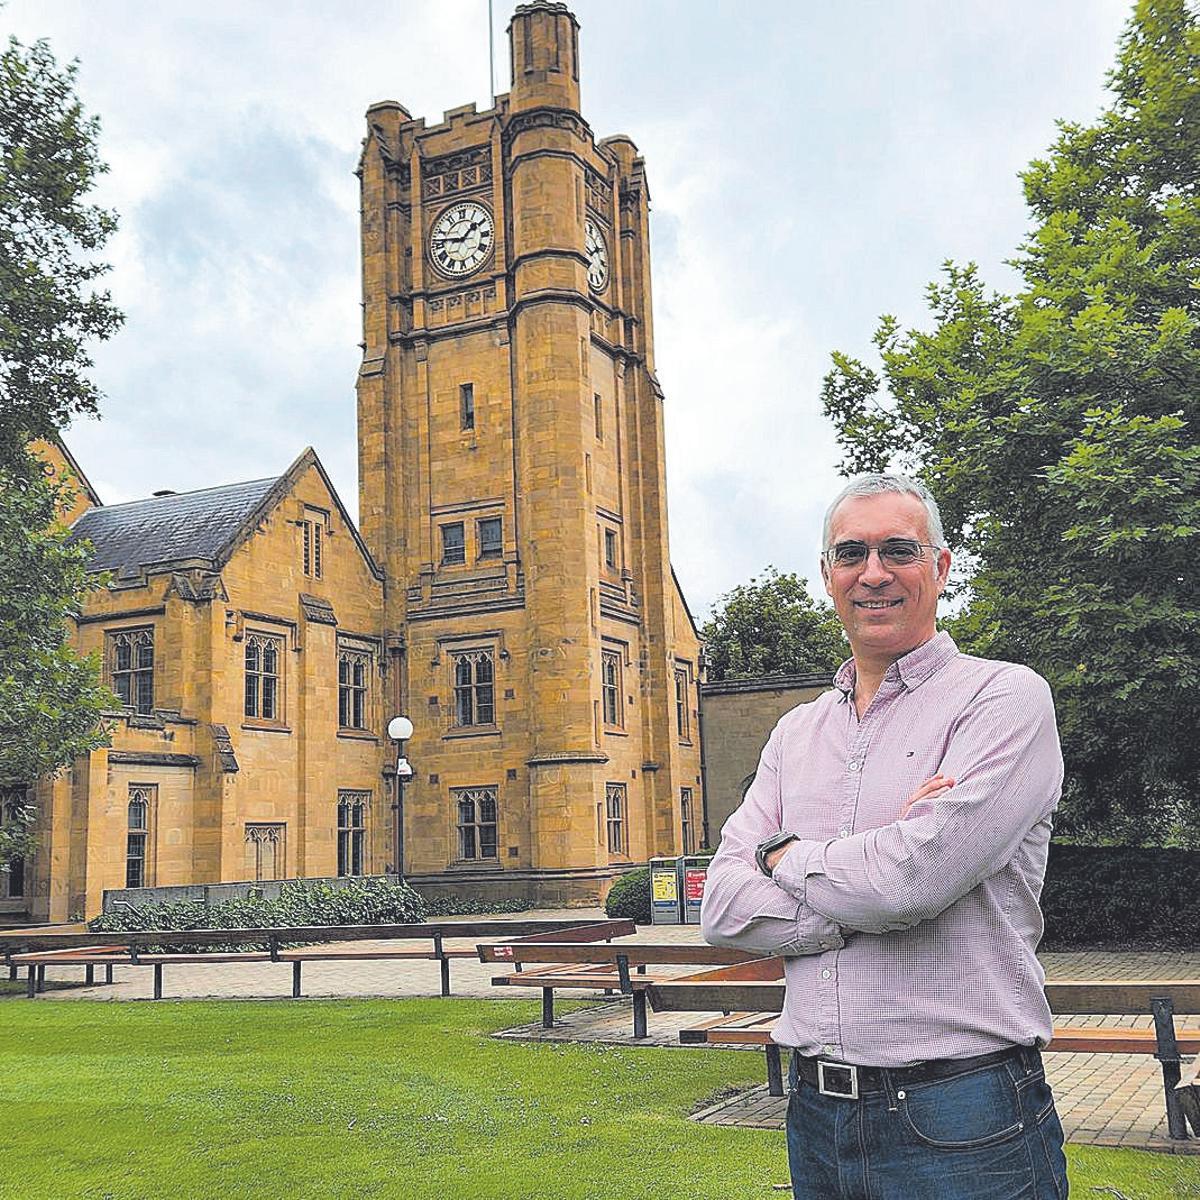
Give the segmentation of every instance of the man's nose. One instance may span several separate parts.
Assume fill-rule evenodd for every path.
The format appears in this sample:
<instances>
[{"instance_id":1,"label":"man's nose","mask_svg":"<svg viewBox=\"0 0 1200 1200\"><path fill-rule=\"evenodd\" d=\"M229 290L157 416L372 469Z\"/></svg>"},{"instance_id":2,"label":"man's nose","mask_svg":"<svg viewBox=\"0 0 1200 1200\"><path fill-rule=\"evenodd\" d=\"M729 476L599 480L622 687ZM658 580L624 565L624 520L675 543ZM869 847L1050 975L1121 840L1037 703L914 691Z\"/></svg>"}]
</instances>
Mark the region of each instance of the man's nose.
<instances>
[{"instance_id":1,"label":"man's nose","mask_svg":"<svg viewBox=\"0 0 1200 1200\"><path fill-rule=\"evenodd\" d=\"M884 565L879 547L869 547L867 551L867 558L860 575L860 581L867 584L878 583L884 583L892 578L893 572Z\"/></svg>"}]
</instances>

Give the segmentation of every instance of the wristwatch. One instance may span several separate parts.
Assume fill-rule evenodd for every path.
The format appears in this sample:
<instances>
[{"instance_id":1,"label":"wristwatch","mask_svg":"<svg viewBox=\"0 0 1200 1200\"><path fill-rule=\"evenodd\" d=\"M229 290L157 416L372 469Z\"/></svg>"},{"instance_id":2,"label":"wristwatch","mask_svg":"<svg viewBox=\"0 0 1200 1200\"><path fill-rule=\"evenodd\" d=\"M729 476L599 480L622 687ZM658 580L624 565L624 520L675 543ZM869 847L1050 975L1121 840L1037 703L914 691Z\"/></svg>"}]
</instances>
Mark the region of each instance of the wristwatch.
<instances>
[{"instance_id":1,"label":"wristwatch","mask_svg":"<svg viewBox=\"0 0 1200 1200\"><path fill-rule=\"evenodd\" d=\"M758 868L767 876L771 876L772 872L767 863L767 856L775 850L796 840L798 836L793 833L782 831L771 836L760 843L756 848L755 857Z\"/></svg>"}]
</instances>

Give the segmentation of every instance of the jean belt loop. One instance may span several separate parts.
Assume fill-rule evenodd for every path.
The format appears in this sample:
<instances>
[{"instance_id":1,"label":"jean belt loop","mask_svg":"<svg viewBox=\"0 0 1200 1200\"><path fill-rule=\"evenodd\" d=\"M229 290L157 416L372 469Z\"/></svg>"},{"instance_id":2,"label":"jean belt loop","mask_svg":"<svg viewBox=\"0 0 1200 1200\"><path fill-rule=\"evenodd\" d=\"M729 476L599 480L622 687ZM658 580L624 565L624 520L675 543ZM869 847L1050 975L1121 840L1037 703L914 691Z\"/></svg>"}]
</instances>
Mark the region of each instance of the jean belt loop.
<instances>
[{"instance_id":1,"label":"jean belt loop","mask_svg":"<svg viewBox=\"0 0 1200 1200\"><path fill-rule=\"evenodd\" d=\"M884 1089L888 1099L888 1112L894 1112L898 1111L898 1099L891 1071L884 1068L881 1073Z\"/></svg>"}]
</instances>

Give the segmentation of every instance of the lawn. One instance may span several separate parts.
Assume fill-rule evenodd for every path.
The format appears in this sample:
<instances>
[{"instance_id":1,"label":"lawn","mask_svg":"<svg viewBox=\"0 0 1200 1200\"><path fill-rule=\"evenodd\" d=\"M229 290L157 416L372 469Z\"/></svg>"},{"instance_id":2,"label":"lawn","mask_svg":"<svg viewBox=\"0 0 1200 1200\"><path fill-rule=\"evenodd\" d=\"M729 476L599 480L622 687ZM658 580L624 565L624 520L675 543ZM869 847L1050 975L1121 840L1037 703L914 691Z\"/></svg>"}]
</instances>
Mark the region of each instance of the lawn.
<instances>
[{"instance_id":1,"label":"lawn","mask_svg":"<svg viewBox=\"0 0 1200 1200\"><path fill-rule=\"evenodd\" d=\"M787 1181L780 1133L696 1126L686 1113L725 1086L761 1082L760 1054L515 1043L489 1039L490 1031L537 1019L534 1003L466 1000L102 1003L13 1000L0 1003L0 1196L33 1200L44 1197L124 1200L385 1197L491 1198L732 1200L786 1196L772 1186ZM1073 1197L1137 1200L1200 1197L1200 1160L1129 1152L1072 1151Z\"/></svg>"}]
</instances>

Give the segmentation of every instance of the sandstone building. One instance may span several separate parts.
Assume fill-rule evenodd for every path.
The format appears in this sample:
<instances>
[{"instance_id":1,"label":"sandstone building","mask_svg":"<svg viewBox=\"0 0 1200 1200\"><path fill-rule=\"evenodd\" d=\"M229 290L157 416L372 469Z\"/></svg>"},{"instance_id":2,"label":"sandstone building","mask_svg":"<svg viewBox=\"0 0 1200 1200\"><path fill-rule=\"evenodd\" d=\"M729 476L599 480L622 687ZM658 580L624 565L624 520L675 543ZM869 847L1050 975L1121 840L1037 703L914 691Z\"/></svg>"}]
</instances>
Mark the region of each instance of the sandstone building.
<instances>
[{"instance_id":1,"label":"sandstone building","mask_svg":"<svg viewBox=\"0 0 1200 1200\"><path fill-rule=\"evenodd\" d=\"M662 395L654 370L646 172L634 144L624 135L597 141L580 113L578 24L564 5L541 0L518 7L509 28L513 87L484 113L469 105L428 126L391 101L372 106L361 160L364 353L358 383L360 536L311 450L280 477L86 510L72 528L95 545L93 566L113 573L79 619L78 645L103 654L106 677L124 705L114 719L112 746L39 787L44 819L38 856L22 873L28 916L56 920L97 911L105 888L401 870L420 887L558 903L596 899L615 875L650 856L695 850L702 835L698 635L669 564ZM415 725L404 751L415 773L398 789L386 720L401 713Z\"/></svg>"}]
</instances>

